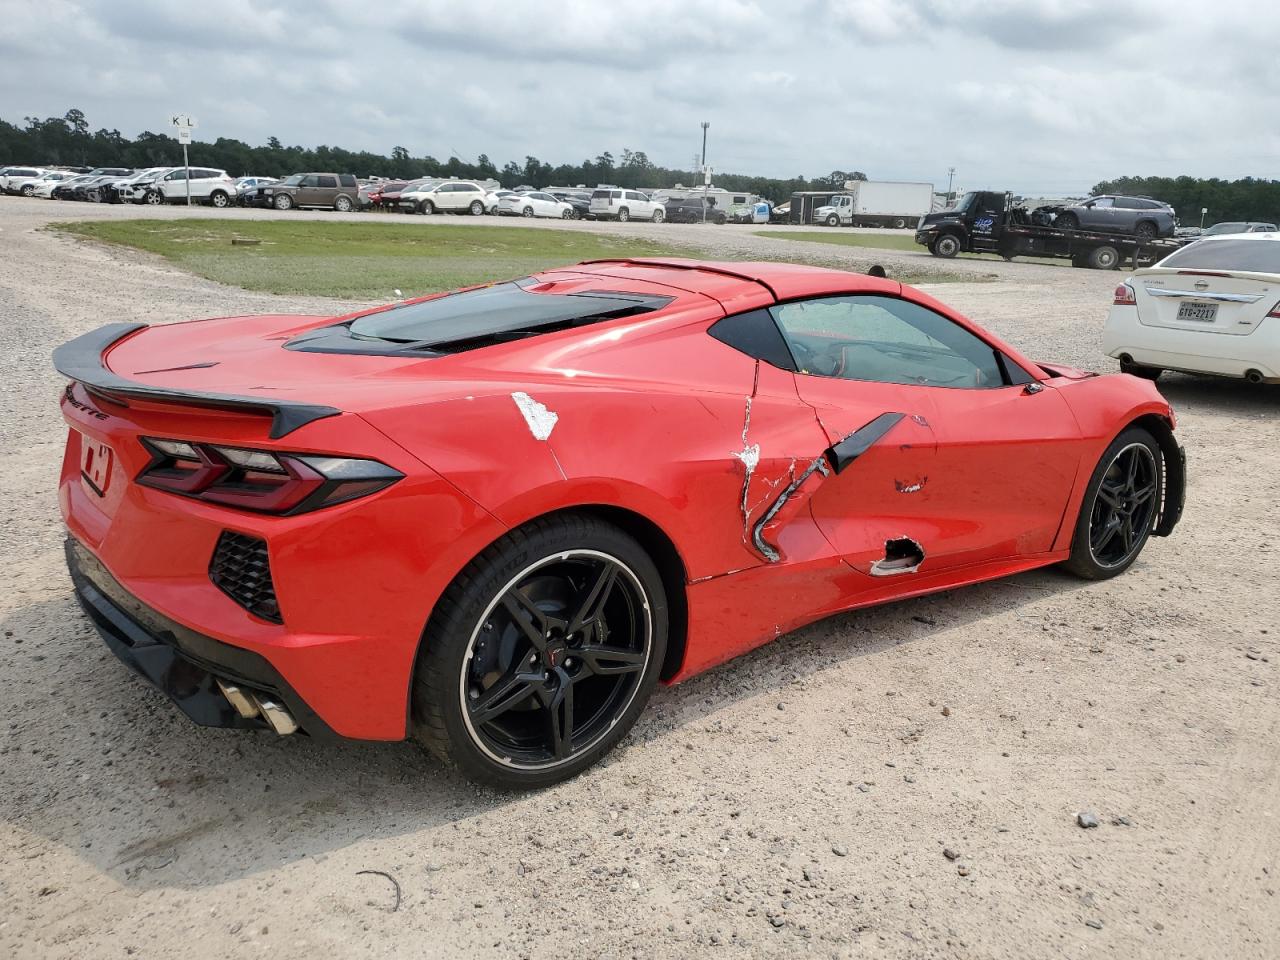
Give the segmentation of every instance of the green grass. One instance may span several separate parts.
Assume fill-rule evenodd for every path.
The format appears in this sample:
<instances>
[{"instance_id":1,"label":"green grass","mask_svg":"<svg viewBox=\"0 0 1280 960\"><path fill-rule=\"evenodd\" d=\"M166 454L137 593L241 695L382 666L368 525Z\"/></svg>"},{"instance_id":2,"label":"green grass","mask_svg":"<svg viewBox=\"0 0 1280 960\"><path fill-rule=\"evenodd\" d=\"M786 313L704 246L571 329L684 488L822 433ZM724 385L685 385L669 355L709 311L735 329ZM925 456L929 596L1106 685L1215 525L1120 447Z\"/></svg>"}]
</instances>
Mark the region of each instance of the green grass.
<instances>
[{"instance_id":1,"label":"green grass","mask_svg":"<svg viewBox=\"0 0 1280 960\"><path fill-rule=\"evenodd\" d=\"M350 299L390 299L397 288L407 297L477 283L523 276L541 269L592 259L631 256L698 256L695 251L666 244L563 230L540 230L504 226L464 227L443 225L333 222L237 221L204 219L184 221L136 220L61 223L51 227L80 237L136 248L159 255L201 277L250 290L279 294L329 296ZM233 237L261 240L258 245L232 245Z\"/></svg>"},{"instance_id":2,"label":"green grass","mask_svg":"<svg viewBox=\"0 0 1280 960\"><path fill-rule=\"evenodd\" d=\"M797 232L772 230L756 231L755 235L763 237L786 240L814 242L836 245L900 251L923 251L925 248L915 243L912 234L877 234L857 233L836 228L830 228L826 230L802 231Z\"/></svg>"}]
</instances>

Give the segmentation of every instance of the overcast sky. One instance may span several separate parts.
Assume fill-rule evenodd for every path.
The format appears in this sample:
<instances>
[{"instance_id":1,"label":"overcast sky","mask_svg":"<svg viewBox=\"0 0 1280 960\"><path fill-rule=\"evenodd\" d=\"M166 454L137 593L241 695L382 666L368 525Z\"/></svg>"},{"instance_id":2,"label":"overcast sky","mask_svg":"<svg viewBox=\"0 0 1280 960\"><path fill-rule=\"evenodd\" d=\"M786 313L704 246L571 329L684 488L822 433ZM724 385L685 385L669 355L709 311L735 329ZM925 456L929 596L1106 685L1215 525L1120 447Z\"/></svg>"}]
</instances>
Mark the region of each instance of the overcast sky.
<instances>
[{"instance_id":1,"label":"overcast sky","mask_svg":"<svg viewBox=\"0 0 1280 960\"><path fill-rule=\"evenodd\" d=\"M996 187L1043 194L1078 192L1105 178L1127 174L1280 177L1280 14L1274 0L689 0L374 0L0 0L0 117L11 122L81 108L94 128L116 128L126 135L162 128L170 111L186 111L198 117L197 140L227 136L258 144L274 134L287 144L327 144L388 153L395 144L434 157L489 155L498 164L530 154L550 163L577 162L603 151L644 150L656 164L685 167L700 148L700 121L710 121L708 162L720 170L783 177L860 169L874 179L927 180L944 189L952 165L960 188Z\"/></svg>"}]
</instances>

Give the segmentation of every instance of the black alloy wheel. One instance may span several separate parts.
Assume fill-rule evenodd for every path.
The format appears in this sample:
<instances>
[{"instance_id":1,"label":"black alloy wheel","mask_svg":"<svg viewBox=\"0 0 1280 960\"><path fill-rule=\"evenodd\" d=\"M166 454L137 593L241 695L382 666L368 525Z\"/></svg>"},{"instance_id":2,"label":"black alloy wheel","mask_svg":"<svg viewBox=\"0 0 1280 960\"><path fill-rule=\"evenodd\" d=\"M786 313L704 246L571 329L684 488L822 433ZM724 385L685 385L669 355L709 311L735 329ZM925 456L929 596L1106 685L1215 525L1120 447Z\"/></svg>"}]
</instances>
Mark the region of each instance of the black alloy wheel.
<instances>
[{"instance_id":1,"label":"black alloy wheel","mask_svg":"<svg viewBox=\"0 0 1280 960\"><path fill-rule=\"evenodd\" d=\"M1092 475L1077 517L1070 557L1063 565L1070 571L1088 579L1104 579L1115 576L1127 569L1137 558L1153 531L1163 499L1164 471L1163 455L1153 435L1142 427L1130 427L1115 439L1103 454Z\"/></svg>"},{"instance_id":2,"label":"black alloy wheel","mask_svg":"<svg viewBox=\"0 0 1280 960\"><path fill-rule=\"evenodd\" d=\"M569 760L603 734L634 696L650 655L652 626L644 592L636 575L616 558L599 552L581 549L545 559L519 574L490 606L472 638L467 664L460 681L468 728L482 750L501 762L528 768L544 767Z\"/></svg>"},{"instance_id":3,"label":"black alloy wheel","mask_svg":"<svg viewBox=\"0 0 1280 960\"><path fill-rule=\"evenodd\" d=\"M1135 234L1142 242L1148 242L1156 238L1158 231L1156 225L1149 221L1144 221L1136 225Z\"/></svg>"},{"instance_id":4,"label":"black alloy wheel","mask_svg":"<svg viewBox=\"0 0 1280 960\"><path fill-rule=\"evenodd\" d=\"M1077 215L1070 213L1062 213L1057 216L1054 224L1057 228L1068 230L1075 230L1079 228L1079 221Z\"/></svg>"},{"instance_id":5,"label":"black alloy wheel","mask_svg":"<svg viewBox=\"0 0 1280 960\"><path fill-rule=\"evenodd\" d=\"M1115 455L1104 474L1095 496L1089 531L1089 546L1094 559L1101 567L1117 567L1129 561L1141 546L1153 525L1160 487L1159 468L1151 451L1144 443L1132 442Z\"/></svg>"},{"instance_id":6,"label":"black alloy wheel","mask_svg":"<svg viewBox=\"0 0 1280 960\"><path fill-rule=\"evenodd\" d=\"M666 648L667 610L662 578L645 550L626 533L592 516L562 515L534 521L503 538L470 563L443 594L425 631L414 683L414 735L442 759L454 763L471 778L505 789L541 787L563 780L590 766L624 736L642 710L662 668Z\"/></svg>"}]
</instances>

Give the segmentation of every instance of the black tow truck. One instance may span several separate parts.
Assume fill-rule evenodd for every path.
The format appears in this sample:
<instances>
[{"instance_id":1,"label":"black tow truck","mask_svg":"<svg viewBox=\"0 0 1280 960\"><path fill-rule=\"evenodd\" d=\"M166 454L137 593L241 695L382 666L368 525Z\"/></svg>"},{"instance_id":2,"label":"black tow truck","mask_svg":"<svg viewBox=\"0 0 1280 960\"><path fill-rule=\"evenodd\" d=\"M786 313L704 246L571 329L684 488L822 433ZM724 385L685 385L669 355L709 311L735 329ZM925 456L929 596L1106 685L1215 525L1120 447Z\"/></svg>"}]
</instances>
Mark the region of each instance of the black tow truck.
<instances>
[{"instance_id":1,"label":"black tow truck","mask_svg":"<svg viewBox=\"0 0 1280 960\"><path fill-rule=\"evenodd\" d=\"M1141 238L1135 235L1063 228L1053 225L1057 211L1050 207L1029 210L1013 202L1011 194L994 191L975 191L965 194L952 208L921 217L914 239L937 257L952 258L962 252L997 254L1010 261L1017 256L1070 259L1074 266L1098 269L1115 269L1127 262L1134 266L1155 262L1179 248L1179 242L1173 239Z\"/></svg>"}]
</instances>

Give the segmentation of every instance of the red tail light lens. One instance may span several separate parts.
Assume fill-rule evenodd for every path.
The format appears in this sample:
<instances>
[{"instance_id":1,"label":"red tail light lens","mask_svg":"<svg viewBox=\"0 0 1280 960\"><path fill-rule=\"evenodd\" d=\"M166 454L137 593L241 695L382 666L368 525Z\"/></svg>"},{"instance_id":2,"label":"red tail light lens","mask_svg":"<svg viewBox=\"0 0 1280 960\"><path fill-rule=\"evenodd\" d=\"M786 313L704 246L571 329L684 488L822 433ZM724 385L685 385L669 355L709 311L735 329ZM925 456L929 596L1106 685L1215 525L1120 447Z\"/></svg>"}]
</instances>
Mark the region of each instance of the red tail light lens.
<instances>
[{"instance_id":1,"label":"red tail light lens","mask_svg":"<svg viewBox=\"0 0 1280 960\"><path fill-rule=\"evenodd\" d=\"M1277 302L1272 308L1267 315L1267 317L1272 318L1280 318L1280 302Z\"/></svg>"},{"instance_id":2,"label":"red tail light lens","mask_svg":"<svg viewBox=\"0 0 1280 960\"><path fill-rule=\"evenodd\" d=\"M1136 295L1134 289L1127 283L1122 283L1115 288L1113 305L1136 305Z\"/></svg>"},{"instance_id":3,"label":"red tail light lens","mask_svg":"<svg viewBox=\"0 0 1280 960\"><path fill-rule=\"evenodd\" d=\"M140 484L210 502L257 512L282 515L302 513L369 495L401 479L404 474L375 460L257 450L159 438L141 438L152 458L136 479Z\"/></svg>"}]
</instances>

